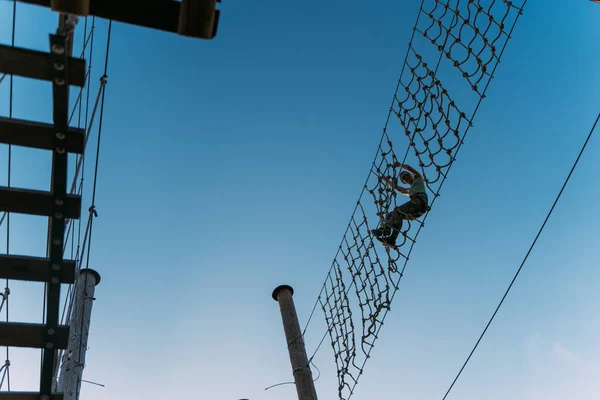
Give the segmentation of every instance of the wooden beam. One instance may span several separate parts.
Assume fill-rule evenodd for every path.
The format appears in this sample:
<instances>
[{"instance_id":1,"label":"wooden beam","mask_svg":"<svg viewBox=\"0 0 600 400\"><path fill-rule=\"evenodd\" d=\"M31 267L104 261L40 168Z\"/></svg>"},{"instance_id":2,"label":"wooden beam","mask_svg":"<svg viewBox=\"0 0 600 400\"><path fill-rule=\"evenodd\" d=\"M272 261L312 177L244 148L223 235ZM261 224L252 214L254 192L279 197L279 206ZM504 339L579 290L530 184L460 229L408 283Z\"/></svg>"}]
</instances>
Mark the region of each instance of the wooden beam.
<instances>
[{"instance_id":1,"label":"wooden beam","mask_svg":"<svg viewBox=\"0 0 600 400\"><path fill-rule=\"evenodd\" d=\"M55 77L55 63L53 62L49 53L15 47L0 45L0 73L5 73L28 78L53 81ZM85 83L85 61L81 59L69 57L66 66L62 65L63 70L66 70L66 85L70 85L82 87ZM57 67L61 68L58 64Z\"/></svg>"},{"instance_id":2,"label":"wooden beam","mask_svg":"<svg viewBox=\"0 0 600 400\"><path fill-rule=\"evenodd\" d=\"M55 205L52 192L17 188L11 188L0 186L0 211L4 211L24 214L54 217L53 213ZM67 195L65 201L65 214L60 218L65 219L79 219L81 212L81 197L74 195Z\"/></svg>"},{"instance_id":3,"label":"wooden beam","mask_svg":"<svg viewBox=\"0 0 600 400\"><path fill-rule=\"evenodd\" d=\"M12 323L0 322L0 346L5 346L27 348L46 348L49 342L47 340L47 327L43 324L21 323ZM69 326L60 325L55 330L53 334L49 336L52 344L51 347L53 350L60 349L66 349L68 345Z\"/></svg>"},{"instance_id":4,"label":"wooden beam","mask_svg":"<svg viewBox=\"0 0 600 400\"><path fill-rule=\"evenodd\" d=\"M69 128L67 132L57 132L55 125L11 118L0 117L0 143L10 144L20 146L48 150L54 150L53 144L54 138L57 134L61 134L65 135L64 144L65 151L69 153L82 154L84 153L85 134L83 129L73 128Z\"/></svg>"},{"instance_id":5,"label":"wooden beam","mask_svg":"<svg viewBox=\"0 0 600 400\"><path fill-rule=\"evenodd\" d=\"M180 8L180 3L175 0L130 0L126 1L118 0L92 0L90 3L89 14L97 17L139 26L149 28L177 33ZM51 8L53 0L18 0L22 2Z\"/></svg>"},{"instance_id":6,"label":"wooden beam","mask_svg":"<svg viewBox=\"0 0 600 400\"><path fill-rule=\"evenodd\" d=\"M64 396L63 393L52 393L45 398L42 398L42 393L26 392L0 392L0 400L64 400Z\"/></svg>"},{"instance_id":7,"label":"wooden beam","mask_svg":"<svg viewBox=\"0 0 600 400\"><path fill-rule=\"evenodd\" d=\"M57 11L66 14L74 14L80 16L86 17L89 15L90 5L90 0L51 0L51 7L53 11Z\"/></svg>"},{"instance_id":8,"label":"wooden beam","mask_svg":"<svg viewBox=\"0 0 600 400\"><path fill-rule=\"evenodd\" d=\"M59 265L59 269L51 269L50 260L46 258L33 257L14 255L0 255L0 279L11 279L24 281L41 282L49 282L53 276L59 279L60 283L71 284L75 282L75 261L69 260L63 261L62 265Z\"/></svg>"},{"instance_id":9,"label":"wooden beam","mask_svg":"<svg viewBox=\"0 0 600 400\"><path fill-rule=\"evenodd\" d=\"M142 27L175 33L179 33L179 26L181 2L176 0L90 0L89 9L89 14L97 17ZM19 0L20 2L47 7L52 7L52 3L58 4L59 2L51 0ZM216 9L214 19L214 28L210 37L194 36L206 39L211 39L215 37L217 29L220 12Z\"/></svg>"},{"instance_id":10,"label":"wooden beam","mask_svg":"<svg viewBox=\"0 0 600 400\"><path fill-rule=\"evenodd\" d=\"M180 8L178 31L179 35L208 39L214 36L213 32L216 32L215 26L216 14L216 0L182 0Z\"/></svg>"}]
</instances>

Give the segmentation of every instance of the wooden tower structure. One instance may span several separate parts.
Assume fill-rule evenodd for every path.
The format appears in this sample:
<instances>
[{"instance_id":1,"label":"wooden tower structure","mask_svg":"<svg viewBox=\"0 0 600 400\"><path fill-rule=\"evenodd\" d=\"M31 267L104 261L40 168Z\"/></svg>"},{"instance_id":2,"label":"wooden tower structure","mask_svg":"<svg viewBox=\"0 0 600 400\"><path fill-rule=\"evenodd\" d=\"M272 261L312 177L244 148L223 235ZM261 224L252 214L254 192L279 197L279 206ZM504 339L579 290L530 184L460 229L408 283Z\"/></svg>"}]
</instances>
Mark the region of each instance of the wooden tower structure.
<instances>
[{"instance_id":1,"label":"wooden tower structure","mask_svg":"<svg viewBox=\"0 0 600 400\"><path fill-rule=\"evenodd\" d=\"M69 348L70 325L59 325L59 303L62 284L73 284L82 272L77 270L76 262L63 258L66 220L81 218L82 197L69 193L67 185L67 157L69 153L82 155L85 151L85 130L69 127L69 86L84 87L86 79L86 60L72 57L72 30L65 29L65 23L70 16L91 16L174 33L185 36L210 40L216 36L220 12L216 7L217 0L21 0L20 2L50 8L59 14L59 27L56 33L49 35L49 52L42 52L0 44L0 74L4 73L27 78L45 81L52 85L53 101L53 124L0 117L0 143L52 151L52 165L50 191L43 191L0 186L0 212L18 213L48 217L48 252L46 258L9 254L0 256L0 279L10 279L45 283L46 314L44 324L12 322L0 322L0 346L35 348L43 349L39 392L0 392L0 400L62 400L68 398L62 393L53 391L59 349Z\"/></svg>"}]
</instances>

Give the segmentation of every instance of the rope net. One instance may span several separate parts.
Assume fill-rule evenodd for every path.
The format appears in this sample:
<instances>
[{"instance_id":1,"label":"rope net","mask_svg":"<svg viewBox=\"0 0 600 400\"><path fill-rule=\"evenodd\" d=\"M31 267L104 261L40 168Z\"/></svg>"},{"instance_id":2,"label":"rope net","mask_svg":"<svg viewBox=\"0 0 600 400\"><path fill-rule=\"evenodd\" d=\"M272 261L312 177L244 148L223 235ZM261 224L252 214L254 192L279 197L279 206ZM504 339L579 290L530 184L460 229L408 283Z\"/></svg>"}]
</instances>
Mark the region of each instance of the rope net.
<instances>
[{"instance_id":1,"label":"rope net","mask_svg":"<svg viewBox=\"0 0 600 400\"><path fill-rule=\"evenodd\" d=\"M433 206L473 120L523 7L506 0L423 0L421 4L388 116L371 169L318 298L325 317L337 368L339 398L345 400L350 398L373 348L405 269L418 235L428 214L404 223L395 246L390 248L373 240L370 224L383 226L385 215L404 202L407 198L398 198L395 190L380 178L385 177L396 183L401 168L394 164L400 161L393 144L404 136L409 144L401 163L406 163L410 153L414 154L415 162L410 164L421 173L431 194L429 206ZM360 310L360 316L352 314L357 306ZM355 332L355 326L361 326L361 333Z\"/></svg>"}]
</instances>

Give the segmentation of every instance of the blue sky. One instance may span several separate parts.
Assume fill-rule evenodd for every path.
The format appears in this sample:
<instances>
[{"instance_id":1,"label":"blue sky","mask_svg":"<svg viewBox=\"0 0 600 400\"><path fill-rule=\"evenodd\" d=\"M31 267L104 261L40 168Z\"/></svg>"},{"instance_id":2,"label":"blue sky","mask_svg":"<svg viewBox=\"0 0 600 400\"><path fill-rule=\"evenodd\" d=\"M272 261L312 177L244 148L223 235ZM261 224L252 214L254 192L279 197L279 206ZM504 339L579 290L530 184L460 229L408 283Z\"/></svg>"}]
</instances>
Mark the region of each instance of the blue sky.
<instances>
[{"instance_id":1,"label":"blue sky","mask_svg":"<svg viewBox=\"0 0 600 400\"><path fill-rule=\"evenodd\" d=\"M164 399L184 395L219 400L240 399L263 400L296 398L292 384L264 391L264 387L292 379L278 307L270 293L280 283L292 284L302 326L306 322L372 161L418 8L418 1L385 1L369 7L356 1L323 4L317 9L289 2L223 3L219 35L214 41L201 41L114 23L101 150L91 264L103 277L96 293L84 379L102 383L105 388L84 384L82 398ZM441 399L494 309L543 221L598 112L600 53L600 6L588 1L564 2L528 2L466 141L415 248L400 289L353 399ZM597 246L600 218L594 213L600 176L599 139L593 138L537 246L486 337L448 399L512 399L523 400L587 399L599 391L600 353L596 344L600 326L595 317L600 297ZM57 17L45 9L18 5L16 45L45 51ZM51 121L51 87L45 83L15 79L14 117ZM13 148L12 186L48 189L50 155L40 151ZM44 219L12 214L10 253L44 255L46 229ZM11 282L10 318L14 321L40 321L42 313L42 285ZM11 350L12 390L36 390L38 382L39 352L32 350ZM322 374L316 384L320 399L335 398L338 389L332 350L326 341L314 360ZM102 68L107 22L98 20L93 68L95 88ZM312 354L326 327L322 312L317 310L307 332L307 350ZM0 2L0 43L10 43L11 2ZM0 111L8 115L8 80L0 84ZM0 148L0 184L6 184L6 146ZM87 165L84 205L89 205L93 170ZM406 148L405 138L398 138L395 145ZM88 150L93 160L95 135Z\"/></svg>"}]
</instances>

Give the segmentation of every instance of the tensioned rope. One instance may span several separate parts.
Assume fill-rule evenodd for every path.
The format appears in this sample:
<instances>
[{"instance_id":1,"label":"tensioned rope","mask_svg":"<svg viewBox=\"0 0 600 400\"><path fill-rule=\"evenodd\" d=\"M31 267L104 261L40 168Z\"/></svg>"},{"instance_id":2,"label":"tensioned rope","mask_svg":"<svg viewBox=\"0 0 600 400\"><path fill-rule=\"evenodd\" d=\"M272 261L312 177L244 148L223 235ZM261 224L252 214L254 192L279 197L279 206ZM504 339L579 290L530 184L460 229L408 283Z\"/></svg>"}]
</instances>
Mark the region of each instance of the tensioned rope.
<instances>
[{"instance_id":1,"label":"tensioned rope","mask_svg":"<svg viewBox=\"0 0 600 400\"><path fill-rule=\"evenodd\" d=\"M102 133L102 128L104 109L106 84L108 76L108 64L111 41L112 21L109 21L105 59L103 76L101 78L101 89L102 95L99 120L94 173L91 205L89 209L90 213L89 218L89 239L90 243L87 249L86 264L86 268L89 268L92 235L93 229L93 221L95 216L97 216L95 209L95 200L96 196L98 171L100 152L100 148ZM87 346L87 332L84 333L84 325L83 321L84 317L84 313L81 314L81 324L80 337L82 341L79 351L78 360L81 360L82 356L81 357L82 346ZM77 392L75 398L79 398L79 391L81 387L81 382L79 382L77 386ZM84 281L84 288L87 287L89 274L86 274ZM93 301L93 300L86 295L86 301Z\"/></svg>"},{"instance_id":2,"label":"tensioned rope","mask_svg":"<svg viewBox=\"0 0 600 400\"><path fill-rule=\"evenodd\" d=\"M82 129L83 95L86 91L85 110L85 120L83 124L85 131L84 149L87 147L87 140L91 127L88 127L89 99L91 88L91 74L93 63L94 37L95 29L95 17L91 17L91 26L88 33L88 16L84 20L82 48L79 59L84 59L87 50L88 54L86 80L86 85L81 87L71 113L69 120L70 126L77 110L78 114L77 127ZM76 274L78 264L79 252L81 240L81 224L82 218L78 218L77 252L74 248L75 246L74 240L75 236L75 224L74 220L68 220L66 232L65 245L63 248L63 257L65 255L69 241L69 237L71 237L71 260L76 261ZM70 191L69 193L83 196L84 166L86 151L85 153L76 156L76 167ZM69 321L74 299L74 284L69 284L67 290L61 316L60 323L65 326ZM58 355L58 361L55 365L54 374L55 379L54 384L57 385L56 378L63 362L65 350L61 349ZM81 170L81 180L76 192L75 187ZM74 25L71 30L66 33L74 36Z\"/></svg>"},{"instance_id":3,"label":"tensioned rope","mask_svg":"<svg viewBox=\"0 0 600 400\"><path fill-rule=\"evenodd\" d=\"M110 49L112 21L109 21L107 37L106 53L104 67L104 72L100 79L100 85L91 116L89 115L90 97L90 84L88 80L86 99L85 122L86 129L84 142L86 147L91 134L97 112L99 108L97 136L98 135L94 168L93 191L85 231L82 235L81 218L79 222L77 248L74 252L74 243L72 239L71 252L76 263L76 274L78 274L84 264L89 267L93 223L93 219L97 216L95 201L96 193L100 151L100 142L102 130L105 94L108 74L108 57ZM71 189L71 195L75 192L77 181L81 172L80 180L77 191L82 197L85 165L85 154L78 158ZM70 320L75 302L75 290L74 285L69 285L61 320L62 325ZM89 55L88 78L91 76L95 23L96 18L92 17L92 26L90 34L84 40L84 54L86 45L89 40L90 46ZM76 355L66 354L61 350L59 357L61 365L56 365L55 376L57 376L63 362L67 359ZM82 345L86 344L83 329L80 333ZM87 274L83 285L87 287ZM81 360L81 352L76 359ZM69 221L71 227L73 227L73 221ZM84 365L77 365L78 369ZM63 251L67 251L65 246ZM79 114L81 115L81 108Z\"/></svg>"},{"instance_id":4,"label":"tensioned rope","mask_svg":"<svg viewBox=\"0 0 600 400\"><path fill-rule=\"evenodd\" d=\"M87 59L88 66L86 76L85 120L83 124L85 131L84 148L87 148L87 144L89 139L100 94L102 87L98 90L97 98L91 120L89 124L89 111L91 87L91 73L93 65L94 35L96 27L95 24L95 17L91 17L92 22L89 35L87 31L88 19L85 17L83 49L80 56L83 60L89 42L88 61ZM76 272L79 272L79 262L81 247L82 233L81 235L82 218L78 218L78 231L77 246L76 251L74 244L75 228L73 219L67 222L68 226L63 254L66 252L69 236L71 237L71 259L76 261ZM76 167L70 191L70 194L76 194L83 197L85 173L85 153L76 157ZM74 296L73 285L69 285L61 319L61 324L65 324L65 321L69 319ZM82 106L83 102L82 95L85 87L81 87L80 91L72 112L69 122L70 123L77 109L79 110L78 115L78 128L82 128ZM89 228L88 222L84 238L84 247L87 239ZM79 178L79 185L76 184Z\"/></svg>"},{"instance_id":5,"label":"tensioned rope","mask_svg":"<svg viewBox=\"0 0 600 400\"><path fill-rule=\"evenodd\" d=\"M396 192L382 181L381 177L395 178L398 173L398 159L393 147L394 129L399 129L408 139L409 145L401 164L405 164L411 149L433 196L430 207L434 204L470 128L526 1L519 7L509 0L458 0L454 2L437 0L422 0L396 89L374 160L341 242L317 299L324 313L328 329L325 335L330 337L337 367L339 399L350 398L373 348L407 265L415 243L429 213L425 213L421 220L408 221L401 233L400 242L392 249L386 247L385 256L376 245L370 233L368 215L377 216L373 225L377 225L396 204ZM451 98L450 88L456 86L457 81L467 82L470 97L460 90ZM357 303L361 312L359 320L352 312L351 302ZM361 324L360 343L357 347L355 329L356 324ZM392 114L398 118L400 124L390 124ZM371 194L373 205L365 200L365 192ZM429 63L428 59L437 57L437 62ZM440 66L446 69L438 72ZM463 79L453 79L457 75Z\"/></svg>"},{"instance_id":6,"label":"tensioned rope","mask_svg":"<svg viewBox=\"0 0 600 400\"><path fill-rule=\"evenodd\" d=\"M515 274L488 322L462 366L444 396L442 400L445 400L451 391L467 365L480 343L504 302L511 289L519 275L543 231L557 204L574 171L592 136L600 119L600 113L599 113L575 161L550 209L545 218L534 239Z\"/></svg>"},{"instance_id":7,"label":"tensioned rope","mask_svg":"<svg viewBox=\"0 0 600 400\"><path fill-rule=\"evenodd\" d=\"M7 391L11 391L10 368L10 349L7 345L6 350L6 356L4 364L0 368L0 391L3 387L5 381L7 385ZM9 279L6 279L6 285L3 293L0 293L2 299L0 303L0 312L5 308L6 322L9 323L9 306L10 284ZM6 219L6 254L10 254L10 213L4 213L0 222L0 226ZM11 46L15 47L16 19L16 0L13 0L12 24L11 39ZM11 187L12 146L8 143L7 187ZM9 78L9 118L12 118L13 112L13 75L11 74ZM1 78L3 80L6 75Z\"/></svg>"}]
</instances>

